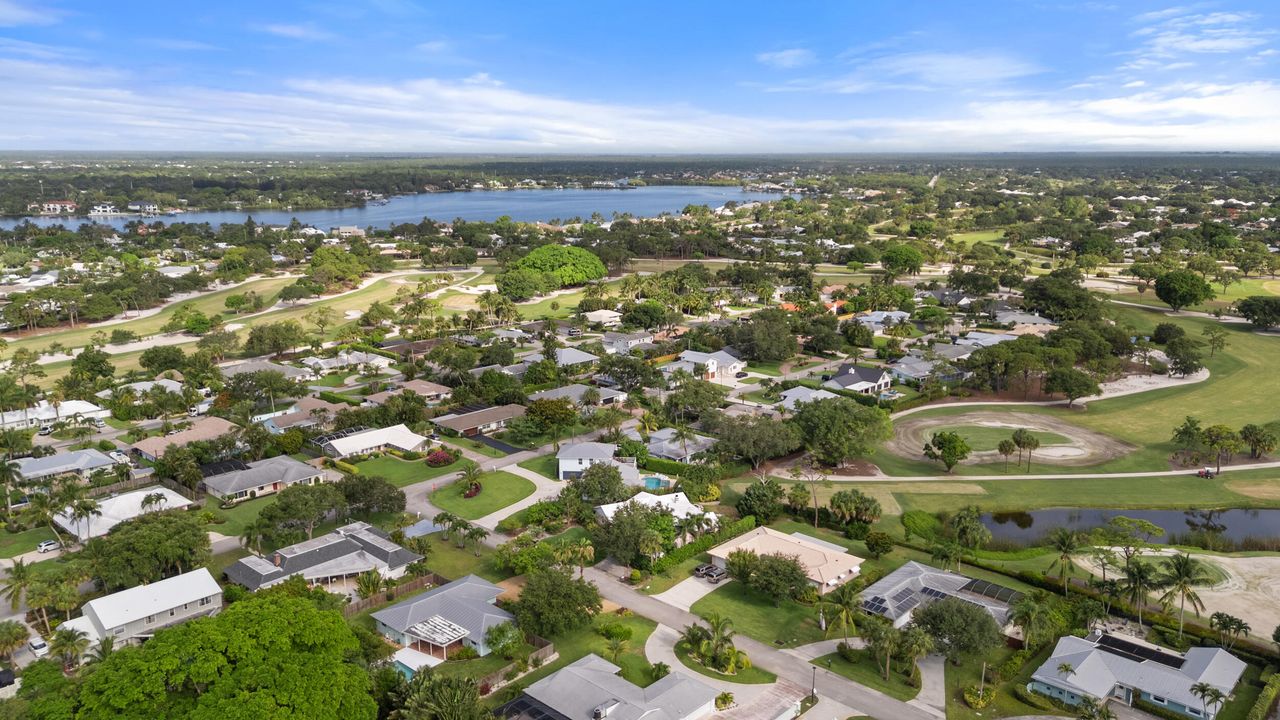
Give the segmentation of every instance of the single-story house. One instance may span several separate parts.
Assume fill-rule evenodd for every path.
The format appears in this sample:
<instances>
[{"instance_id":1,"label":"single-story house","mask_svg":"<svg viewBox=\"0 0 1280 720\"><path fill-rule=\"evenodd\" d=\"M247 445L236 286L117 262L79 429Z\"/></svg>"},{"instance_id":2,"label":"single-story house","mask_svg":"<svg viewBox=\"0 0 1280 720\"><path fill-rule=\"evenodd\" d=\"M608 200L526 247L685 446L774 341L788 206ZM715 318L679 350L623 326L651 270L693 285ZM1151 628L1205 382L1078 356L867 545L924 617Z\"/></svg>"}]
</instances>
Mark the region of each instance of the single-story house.
<instances>
[{"instance_id":1,"label":"single-story house","mask_svg":"<svg viewBox=\"0 0 1280 720\"><path fill-rule=\"evenodd\" d=\"M1048 328L1056 327L1056 323L1051 320L1037 314L1014 310L1002 310L995 313L995 321L1000 324L1007 325L1041 326Z\"/></svg>"},{"instance_id":2,"label":"single-story house","mask_svg":"<svg viewBox=\"0 0 1280 720\"><path fill-rule=\"evenodd\" d=\"M852 364L846 364L841 366L831 379L823 383L824 387L861 393L867 395L878 395L891 387L893 378L889 372L881 368L875 368L859 366Z\"/></svg>"},{"instance_id":3,"label":"single-story house","mask_svg":"<svg viewBox=\"0 0 1280 720\"><path fill-rule=\"evenodd\" d=\"M161 486L153 486L98 499L98 514L82 518L75 515L69 506L54 517L54 522L82 542L106 534L116 525L149 512L184 508L193 504L189 499L171 489Z\"/></svg>"},{"instance_id":4,"label":"single-story house","mask_svg":"<svg viewBox=\"0 0 1280 720\"><path fill-rule=\"evenodd\" d=\"M440 416L431 421L436 425L464 436L483 434L504 428L508 422L526 413L526 407L516 404L509 404L460 413L452 413Z\"/></svg>"},{"instance_id":5,"label":"single-story house","mask_svg":"<svg viewBox=\"0 0 1280 720\"><path fill-rule=\"evenodd\" d=\"M562 347L555 350L555 362L557 367L568 369L579 369L596 362L599 358L595 355L573 347ZM541 353L528 353L518 358L526 363L536 362L542 359ZM523 371L519 372L509 371L509 374L523 375Z\"/></svg>"},{"instance_id":6,"label":"single-story house","mask_svg":"<svg viewBox=\"0 0 1280 720\"><path fill-rule=\"evenodd\" d=\"M494 331L493 336L496 340L503 341L507 341L518 344L525 344L534 341L534 336L528 332L520 328L502 328Z\"/></svg>"},{"instance_id":7,"label":"single-story house","mask_svg":"<svg viewBox=\"0 0 1280 720\"><path fill-rule=\"evenodd\" d=\"M222 608L222 589L207 569L202 567L192 571L87 601L81 608L82 616L64 622L61 626L82 631L92 647L98 646L103 638L112 638L116 649L125 644L151 637L159 630L197 618L217 614Z\"/></svg>"},{"instance_id":8,"label":"single-story house","mask_svg":"<svg viewBox=\"0 0 1280 720\"><path fill-rule=\"evenodd\" d=\"M775 406L794 413L798 405L828 399L841 397L827 390L821 389L815 389L803 386L796 386L780 393L780 401Z\"/></svg>"},{"instance_id":9,"label":"single-story house","mask_svg":"<svg viewBox=\"0 0 1280 720\"><path fill-rule=\"evenodd\" d=\"M1193 647L1183 655L1130 636L1096 631L1084 638L1065 636L1060 638L1051 655L1033 674L1027 689L1049 696L1069 705L1079 705L1085 696L1100 702L1112 701L1130 705L1139 699L1182 716L1212 720L1221 707L1204 707L1193 686L1204 683L1229 696L1245 671L1247 664L1221 648Z\"/></svg>"},{"instance_id":10,"label":"single-story house","mask_svg":"<svg viewBox=\"0 0 1280 720\"><path fill-rule=\"evenodd\" d=\"M412 392L422 398L431 406L448 400L451 396L452 389L447 386L425 380L413 379L402 383L397 387L367 396L364 400L363 405L368 406L380 406L386 403L389 398L403 394L407 392Z\"/></svg>"},{"instance_id":11,"label":"single-story house","mask_svg":"<svg viewBox=\"0 0 1280 720\"><path fill-rule=\"evenodd\" d=\"M239 430L238 426L222 418L209 416L199 418L188 428L169 435L155 436L142 439L130 446L132 452L148 460L154 461L164 456L168 448L173 446L180 447L196 442L208 441Z\"/></svg>"},{"instance_id":12,"label":"single-story house","mask_svg":"<svg viewBox=\"0 0 1280 720\"><path fill-rule=\"evenodd\" d=\"M674 518L679 519L695 516L704 516L714 525L718 524L718 518L715 513L706 512L701 506L690 501L683 492L677 492L661 495L657 495L646 492L640 492L625 501L597 506L595 510L598 519L602 521L610 521L618 510L629 503L636 503L649 507L668 511Z\"/></svg>"},{"instance_id":13,"label":"single-story house","mask_svg":"<svg viewBox=\"0 0 1280 720\"><path fill-rule=\"evenodd\" d=\"M676 669L647 687L639 687L619 675L621 668L597 655L589 654L529 686L521 696L499 708L495 714L504 720L700 720L709 716L715 711L715 698L721 691L694 677Z\"/></svg>"},{"instance_id":14,"label":"single-story house","mask_svg":"<svg viewBox=\"0 0 1280 720\"><path fill-rule=\"evenodd\" d=\"M537 392L528 396L530 401L541 399L559 399L564 398L568 399L578 406L583 406L583 395L589 390L594 389L600 395L599 406L611 406L622 403L627 397L626 393L609 388L595 388L579 383Z\"/></svg>"},{"instance_id":15,"label":"single-story house","mask_svg":"<svg viewBox=\"0 0 1280 720\"><path fill-rule=\"evenodd\" d=\"M349 432L336 433L314 440L329 457L340 458L380 451L392 448L407 452L422 450L429 442L428 438L413 432L405 424L398 424L393 426Z\"/></svg>"},{"instance_id":16,"label":"single-story house","mask_svg":"<svg viewBox=\"0 0 1280 720\"><path fill-rule=\"evenodd\" d=\"M107 419L111 415L110 411L91 402L80 400L66 400L56 404L41 400L28 408L11 410L0 413L0 429L26 429L53 425L60 422L78 423L90 420Z\"/></svg>"},{"instance_id":17,"label":"single-story house","mask_svg":"<svg viewBox=\"0 0 1280 720\"><path fill-rule=\"evenodd\" d=\"M366 351L352 350L344 350L329 358L311 357L303 359L301 363L309 367L317 373L322 374L350 368L368 368L385 369L391 366L393 362L390 358Z\"/></svg>"},{"instance_id":18,"label":"single-story house","mask_svg":"<svg viewBox=\"0 0 1280 720\"><path fill-rule=\"evenodd\" d=\"M339 411L351 408L345 403L333 403L317 397L308 396L302 398L286 411L279 414L268 416L262 420L263 426L273 434L281 434L293 428L327 427Z\"/></svg>"},{"instance_id":19,"label":"single-story house","mask_svg":"<svg viewBox=\"0 0 1280 720\"><path fill-rule=\"evenodd\" d=\"M116 462L97 449L89 448L40 457L20 458L13 461L18 465L17 473L22 480L29 483L66 475L74 475L83 480L88 480L95 471L112 467Z\"/></svg>"},{"instance_id":20,"label":"single-story house","mask_svg":"<svg viewBox=\"0 0 1280 720\"><path fill-rule=\"evenodd\" d=\"M745 371L747 363L725 350L709 353L687 350L680 353L677 360L661 367L663 373L670 374L679 370L684 370L699 379L710 380L724 380L732 378L739 372Z\"/></svg>"},{"instance_id":21,"label":"single-story house","mask_svg":"<svg viewBox=\"0 0 1280 720\"><path fill-rule=\"evenodd\" d=\"M634 458L615 458L618 448L613 444L587 441L566 444L562 445L556 456L557 462L557 478L562 481L578 478L588 468L596 464L608 464L618 468L625 483L629 485L640 485L640 475Z\"/></svg>"},{"instance_id":22,"label":"single-story house","mask_svg":"<svg viewBox=\"0 0 1280 720\"><path fill-rule=\"evenodd\" d=\"M1009 624L1009 607L1021 598L1022 594L987 581L973 579L910 560L861 592L863 611L889 619L895 628L900 628L909 623L915 610L939 599L953 597L978 606L987 611L1002 629Z\"/></svg>"},{"instance_id":23,"label":"single-story house","mask_svg":"<svg viewBox=\"0 0 1280 720\"><path fill-rule=\"evenodd\" d=\"M287 379L295 381L307 381L317 379L317 374L309 368L303 368L262 360L251 360L246 362L220 367L219 369L222 375L228 380L239 374L267 371L279 372Z\"/></svg>"},{"instance_id":24,"label":"single-story house","mask_svg":"<svg viewBox=\"0 0 1280 720\"><path fill-rule=\"evenodd\" d=\"M491 652L485 641L485 635L490 627L514 621L514 616L494 604L504 589L472 574L461 578L371 614L377 631L388 640L403 648L392 657L413 672L425 665L431 667L447 659L451 653L465 647L471 648L480 656L486 656Z\"/></svg>"},{"instance_id":25,"label":"single-story house","mask_svg":"<svg viewBox=\"0 0 1280 720\"><path fill-rule=\"evenodd\" d=\"M1010 334L996 333L991 333L980 331L970 331L966 335L953 338L953 343L957 345L977 347L989 347L1004 342L1016 339L1016 336Z\"/></svg>"},{"instance_id":26,"label":"single-story house","mask_svg":"<svg viewBox=\"0 0 1280 720\"><path fill-rule=\"evenodd\" d=\"M970 373L953 365L949 362L941 359L937 360L929 359L917 354L909 354L890 364L889 371L896 380L903 382L920 383L932 377L944 382L960 381L967 377Z\"/></svg>"},{"instance_id":27,"label":"single-story house","mask_svg":"<svg viewBox=\"0 0 1280 720\"><path fill-rule=\"evenodd\" d=\"M603 309L583 313L583 316L589 323L602 325L608 327L617 326L621 324L621 313L613 310Z\"/></svg>"},{"instance_id":28,"label":"single-story house","mask_svg":"<svg viewBox=\"0 0 1280 720\"><path fill-rule=\"evenodd\" d=\"M679 440L675 438L676 428L664 428L649 434L647 442L647 446L650 456L680 462L691 462L694 457L710 449L716 444L717 440L711 437L697 434L686 440ZM636 429L632 428L624 431L624 436L634 440L644 440Z\"/></svg>"},{"instance_id":29,"label":"single-story house","mask_svg":"<svg viewBox=\"0 0 1280 720\"><path fill-rule=\"evenodd\" d=\"M299 461L285 454L248 463L238 460L223 461L202 467L203 480L202 485L209 494L225 502L232 502L272 494L292 485L312 485L327 481L328 475L324 470Z\"/></svg>"},{"instance_id":30,"label":"single-story house","mask_svg":"<svg viewBox=\"0 0 1280 720\"><path fill-rule=\"evenodd\" d=\"M604 333L602 343L607 353L614 354L627 354L634 350L650 346L655 342L653 333L646 331L640 331L628 333L609 331Z\"/></svg>"},{"instance_id":31,"label":"single-story house","mask_svg":"<svg viewBox=\"0 0 1280 720\"><path fill-rule=\"evenodd\" d=\"M892 310L890 311L873 311L858 315L853 318L856 322L869 328L874 332L883 332L885 328L903 324L909 322L910 313L902 311Z\"/></svg>"},{"instance_id":32,"label":"single-story house","mask_svg":"<svg viewBox=\"0 0 1280 720\"><path fill-rule=\"evenodd\" d=\"M252 555L236 562L226 570L226 578L251 590L273 586L294 575L299 575L312 584L325 585L339 583L371 570L378 571L383 577L400 578L408 566L422 557L392 542L384 532L364 522L354 522L327 534L280 549L263 557Z\"/></svg>"},{"instance_id":33,"label":"single-story house","mask_svg":"<svg viewBox=\"0 0 1280 720\"><path fill-rule=\"evenodd\" d=\"M171 379L163 379L143 381L123 384L113 390L109 389L96 392L94 396L109 401L117 393L127 390L132 392L135 398L134 404L138 404L146 400L145 396L158 386L167 392L182 395L184 387L182 383Z\"/></svg>"},{"instance_id":34,"label":"single-story house","mask_svg":"<svg viewBox=\"0 0 1280 720\"><path fill-rule=\"evenodd\" d=\"M739 550L751 551L759 555L781 554L798 557L811 584L817 588L819 594L824 594L842 585L857 576L863 559L848 553L845 548L802 533L786 534L768 527L758 527L711 549L709 553L714 564L722 568L726 567L729 554Z\"/></svg>"}]
</instances>

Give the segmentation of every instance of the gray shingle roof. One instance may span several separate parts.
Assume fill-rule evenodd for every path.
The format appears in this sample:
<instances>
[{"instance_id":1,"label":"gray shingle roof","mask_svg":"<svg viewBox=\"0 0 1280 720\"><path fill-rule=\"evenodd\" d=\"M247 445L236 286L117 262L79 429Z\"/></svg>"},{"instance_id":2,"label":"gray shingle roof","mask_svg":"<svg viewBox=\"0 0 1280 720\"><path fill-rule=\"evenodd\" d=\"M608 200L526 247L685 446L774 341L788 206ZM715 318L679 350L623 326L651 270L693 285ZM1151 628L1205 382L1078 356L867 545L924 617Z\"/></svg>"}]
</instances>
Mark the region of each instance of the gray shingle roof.
<instances>
[{"instance_id":1,"label":"gray shingle roof","mask_svg":"<svg viewBox=\"0 0 1280 720\"><path fill-rule=\"evenodd\" d=\"M390 541L384 533L363 522L355 522L322 536L280 549L266 557L251 556L234 563L225 572L229 579L252 590L273 584L295 574L311 577L322 568L326 569L325 575L353 574L370 569L398 570L422 557Z\"/></svg>"},{"instance_id":2,"label":"gray shingle roof","mask_svg":"<svg viewBox=\"0 0 1280 720\"><path fill-rule=\"evenodd\" d=\"M207 477L203 481L205 486L212 492L220 496L237 493L273 483L280 483L286 486L308 478L325 475L322 470L284 455L248 463L246 468Z\"/></svg>"},{"instance_id":3,"label":"gray shingle roof","mask_svg":"<svg viewBox=\"0 0 1280 720\"><path fill-rule=\"evenodd\" d=\"M610 720L682 720L714 700L717 690L699 680L674 670L666 676L645 688L634 685L617 674L621 669L597 655L587 655L553 674L533 684L526 690L526 694L572 720L590 720L595 709L603 705L612 704L607 716Z\"/></svg>"},{"instance_id":4,"label":"gray shingle roof","mask_svg":"<svg viewBox=\"0 0 1280 720\"><path fill-rule=\"evenodd\" d=\"M96 469L113 466L114 462L106 455L97 449L85 449L36 458L22 458L16 460L19 474L25 479L29 480L75 472L91 472Z\"/></svg>"}]
</instances>

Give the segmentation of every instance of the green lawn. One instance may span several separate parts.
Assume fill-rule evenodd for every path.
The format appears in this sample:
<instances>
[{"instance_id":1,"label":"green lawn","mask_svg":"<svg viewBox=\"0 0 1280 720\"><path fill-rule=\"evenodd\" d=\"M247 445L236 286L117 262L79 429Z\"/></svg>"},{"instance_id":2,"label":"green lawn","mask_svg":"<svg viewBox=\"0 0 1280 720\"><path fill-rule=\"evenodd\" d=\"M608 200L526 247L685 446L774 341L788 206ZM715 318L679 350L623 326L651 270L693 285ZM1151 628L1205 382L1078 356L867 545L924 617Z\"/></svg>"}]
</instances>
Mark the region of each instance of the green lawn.
<instances>
[{"instance_id":1,"label":"green lawn","mask_svg":"<svg viewBox=\"0 0 1280 720\"><path fill-rule=\"evenodd\" d=\"M688 652L680 648L676 648L677 657L685 667L699 674L721 681L744 684L769 684L777 681L777 675L761 668L754 667L742 669L731 675L718 672L701 664L689 656Z\"/></svg>"},{"instance_id":2,"label":"green lawn","mask_svg":"<svg viewBox=\"0 0 1280 720\"><path fill-rule=\"evenodd\" d=\"M219 505L220 501L212 496L206 499L205 508L215 513L223 522L210 525L208 529L223 535L231 537L239 537L245 527L255 519L267 505L274 503L276 498L272 495L267 497L244 501L228 509L221 509Z\"/></svg>"},{"instance_id":3,"label":"green lawn","mask_svg":"<svg viewBox=\"0 0 1280 720\"><path fill-rule=\"evenodd\" d=\"M465 438L442 437L442 442L446 443L455 447L462 448L472 451L491 458L505 458L506 454L481 442Z\"/></svg>"},{"instance_id":4,"label":"green lawn","mask_svg":"<svg viewBox=\"0 0 1280 720\"><path fill-rule=\"evenodd\" d=\"M764 390L753 390L741 395L743 399L762 404L770 405L778 402L777 396L769 397Z\"/></svg>"},{"instance_id":5,"label":"green lawn","mask_svg":"<svg viewBox=\"0 0 1280 720\"><path fill-rule=\"evenodd\" d=\"M967 247L980 242L985 242L989 243L1002 239L1004 235L1004 230L983 230L958 233L953 234L951 239L962 244Z\"/></svg>"},{"instance_id":6,"label":"green lawn","mask_svg":"<svg viewBox=\"0 0 1280 720\"><path fill-rule=\"evenodd\" d=\"M430 497L431 503L442 510L448 511L459 517L470 520L481 518L508 506L532 494L536 488L532 482L525 478L502 471L497 471L482 475L480 479L483 489L479 494L471 498L464 498L462 485L456 482L434 491Z\"/></svg>"},{"instance_id":7,"label":"green lawn","mask_svg":"<svg viewBox=\"0 0 1280 720\"><path fill-rule=\"evenodd\" d=\"M1012 688L1017 685L1025 685L1030 679L1031 674L1047 659L1052 650L1051 644L1026 662L1016 677L995 686L996 693L992 703L980 711L973 710L963 700L963 688L979 685L984 659L968 659L955 666L948 662L945 669L946 713L948 720L987 720L994 718L1025 716L1039 716L1055 714L1034 708L1018 700L1012 693ZM985 659L988 666L998 667L1015 651L1004 646L991 652Z\"/></svg>"},{"instance_id":8,"label":"green lawn","mask_svg":"<svg viewBox=\"0 0 1280 720\"><path fill-rule=\"evenodd\" d=\"M904 702L913 699L918 693L920 689L909 684L900 662L893 663L888 681L883 678L883 666L866 650L855 650L855 662L847 661L837 653L832 653L813 660L812 664L829 670L862 685L872 688Z\"/></svg>"},{"instance_id":9,"label":"green lawn","mask_svg":"<svg viewBox=\"0 0 1280 720\"><path fill-rule=\"evenodd\" d=\"M678 583L692 576L692 572L697 566L709 562L709 554L701 553L694 557L680 563L661 573L649 577L640 591L646 594L656 594L666 591Z\"/></svg>"},{"instance_id":10,"label":"green lawn","mask_svg":"<svg viewBox=\"0 0 1280 720\"><path fill-rule=\"evenodd\" d=\"M239 560L250 555L250 551L242 547L233 550L215 555L211 559L206 567L216 580L221 581L222 575L226 569Z\"/></svg>"},{"instance_id":11,"label":"green lawn","mask_svg":"<svg viewBox=\"0 0 1280 720\"><path fill-rule=\"evenodd\" d=\"M39 543L45 540L55 539L54 534L46 527L42 526L16 533L0 532L0 557L9 558L34 551Z\"/></svg>"},{"instance_id":12,"label":"green lawn","mask_svg":"<svg viewBox=\"0 0 1280 720\"><path fill-rule=\"evenodd\" d=\"M558 469L558 464L554 454L548 454L518 463L519 466L537 473L553 480L557 479Z\"/></svg>"},{"instance_id":13,"label":"green lawn","mask_svg":"<svg viewBox=\"0 0 1280 720\"><path fill-rule=\"evenodd\" d=\"M747 366L747 371L757 373L773 377L778 377L782 375L780 362L749 362Z\"/></svg>"},{"instance_id":14,"label":"green lawn","mask_svg":"<svg viewBox=\"0 0 1280 720\"><path fill-rule=\"evenodd\" d=\"M446 542L440 532L429 536L437 541L431 544L432 549L426 561L427 568L450 580L456 580L469 574L473 574L496 583L511 577L510 573L497 567L493 561L495 550L483 544L479 548L480 554L477 558L475 547L456 548L456 538L452 537Z\"/></svg>"},{"instance_id":15,"label":"green lawn","mask_svg":"<svg viewBox=\"0 0 1280 720\"><path fill-rule=\"evenodd\" d=\"M440 675L448 677L465 677L475 679L485 677L500 670L513 662L496 653L491 653L490 655L466 660L452 660L442 663L431 670L432 675ZM533 650L532 646L525 645L520 654L526 654Z\"/></svg>"},{"instance_id":16,"label":"green lawn","mask_svg":"<svg viewBox=\"0 0 1280 720\"><path fill-rule=\"evenodd\" d=\"M1012 429L1007 428L978 426L959 425L939 427L934 432L952 431L962 436L974 452L995 450L1001 440L1009 439L1012 435ZM1068 438L1053 432L1041 431L1030 431L1030 434L1039 439L1042 446L1065 444L1069 443Z\"/></svg>"},{"instance_id":17,"label":"green lawn","mask_svg":"<svg viewBox=\"0 0 1280 720\"><path fill-rule=\"evenodd\" d=\"M472 461L462 458L448 465L436 468L429 466L423 460L411 461L403 460L391 455L385 455L358 463L355 466L365 475L384 477L397 487L403 487L460 471L474 464Z\"/></svg>"},{"instance_id":18,"label":"green lawn","mask_svg":"<svg viewBox=\"0 0 1280 720\"><path fill-rule=\"evenodd\" d=\"M814 608L791 601L785 601L776 607L769 598L762 596L736 581L731 581L695 602L691 609L694 614L704 618L713 612L732 619L736 632L779 647L792 647L826 639L818 624L817 613Z\"/></svg>"},{"instance_id":19,"label":"green lawn","mask_svg":"<svg viewBox=\"0 0 1280 720\"><path fill-rule=\"evenodd\" d=\"M1258 666L1250 664L1246 669L1241 683L1237 685L1230 701L1225 704L1216 716L1217 720L1245 720L1261 693L1260 672ZM1269 717L1274 717L1274 706L1272 712Z\"/></svg>"},{"instance_id":20,"label":"green lawn","mask_svg":"<svg viewBox=\"0 0 1280 720\"><path fill-rule=\"evenodd\" d=\"M353 373L343 371L337 373L325 375L318 380L308 382L307 384L311 385L335 388L345 386L347 378Z\"/></svg>"},{"instance_id":21,"label":"green lawn","mask_svg":"<svg viewBox=\"0 0 1280 720\"><path fill-rule=\"evenodd\" d=\"M523 677L520 682L527 686L589 654L597 654L621 667L621 676L635 684L644 687L652 683L653 679L649 671L650 664L644 654L644 646L648 637L656 627L656 623L639 615L623 617L613 613L597 615L592 622L556 637L549 638L556 646L558 658ZM597 627L611 623L617 623L632 629L632 637L627 642L626 649L615 659L609 656L607 640L596 631Z\"/></svg>"}]
</instances>

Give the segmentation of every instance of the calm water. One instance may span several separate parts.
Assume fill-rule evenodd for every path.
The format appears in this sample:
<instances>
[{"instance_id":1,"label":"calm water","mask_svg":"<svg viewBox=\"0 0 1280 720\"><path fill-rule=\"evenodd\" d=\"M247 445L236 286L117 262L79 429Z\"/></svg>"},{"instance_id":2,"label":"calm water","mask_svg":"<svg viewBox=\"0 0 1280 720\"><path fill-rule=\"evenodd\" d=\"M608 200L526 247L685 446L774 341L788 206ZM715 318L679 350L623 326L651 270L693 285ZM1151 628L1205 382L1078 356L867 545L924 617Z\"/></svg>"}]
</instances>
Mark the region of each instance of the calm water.
<instances>
[{"instance_id":1,"label":"calm water","mask_svg":"<svg viewBox=\"0 0 1280 720\"><path fill-rule=\"evenodd\" d=\"M637 217L653 217L665 213L677 213L688 205L707 205L714 208L731 201L775 200L782 196L775 194L746 192L736 187L704 186L648 186L625 190L589 189L484 191L419 194L390 198L386 205L370 205L362 208L286 211L260 210L249 212L236 211L194 212L148 219L152 221L223 224L244 222L250 215L258 223L286 225L295 217L303 224L323 229L340 226L374 227L383 228L399 223L419 222L425 217L440 221L451 221L457 218L472 221L491 221L503 216L526 222L579 218L588 219L596 212L611 220L614 213L627 213ZM31 217L32 222L44 226L59 224L74 228L91 218L66 218ZM120 229L137 215L92 218L96 222ZM0 227L12 228L25 218L0 218Z\"/></svg>"},{"instance_id":2,"label":"calm water","mask_svg":"<svg viewBox=\"0 0 1280 720\"><path fill-rule=\"evenodd\" d=\"M1180 534L1195 530L1215 531L1223 538L1236 541L1249 537L1280 537L1280 510L1235 509L1208 511L1086 509L1055 508L1025 512L983 514L983 521L991 531L994 538L1028 542L1039 540L1056 527L1066 527L1078 530L1088 530L1105 525L1110 518L1120 515L1149 521L1163 528L1166 534ZM1163 542L1165 538L1154 538L1153 542Z\"/></svg>"}]
</instances>

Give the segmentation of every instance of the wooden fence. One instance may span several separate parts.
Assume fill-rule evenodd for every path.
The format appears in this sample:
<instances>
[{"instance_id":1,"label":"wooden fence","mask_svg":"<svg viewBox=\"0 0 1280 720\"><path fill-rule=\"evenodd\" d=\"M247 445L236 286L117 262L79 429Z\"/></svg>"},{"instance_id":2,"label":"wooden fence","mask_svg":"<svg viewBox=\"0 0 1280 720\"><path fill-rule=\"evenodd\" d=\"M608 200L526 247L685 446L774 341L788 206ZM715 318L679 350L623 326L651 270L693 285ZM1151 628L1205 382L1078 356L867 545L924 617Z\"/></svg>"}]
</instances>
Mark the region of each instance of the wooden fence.
<instances>
[{"instance_id":1,"label":"wooden fence","mask_svg":"<svg viewBox=\"0 0 1280 720\"><path fill-rule=\"evenodd\" d=\"M393 601L403 595L434 586L446 584L449 580L434 573L432 573L398 583L390 592L381 592L368 598L360 599L351 602L342 608L343 616L349 618L365 611Z\"/></svg>"},{"instance_id":2,"label":"wooden fence","mask_svg":"<svg viewBox=\"0 0 1280 720\"><path fill-rule=\"evenodd\" d=\"M482 694L489 694L516 680L521 676L555 659L558 654L553 642L540 637L531 635L527 639L535 649L526 659L527 664L525 670L517 675L512 674L518 669L518 663L513 662L490 674L476 679L478 688Z\"/></svg>"},{"instance_id":3,"label":"wooden fence","mask_svg":"<svg viewBox=\"0 0 1280 720\"><path fill-rule=\"evenodd\" d=\"M91 486L86 489L86 494L90 497L101 497L140 488L152 486L158 484L179 494L193 502L197 502L200 495L190 489L171 480L157 477L153 473L106 485Z\"/></svg>"}]
</instances>

